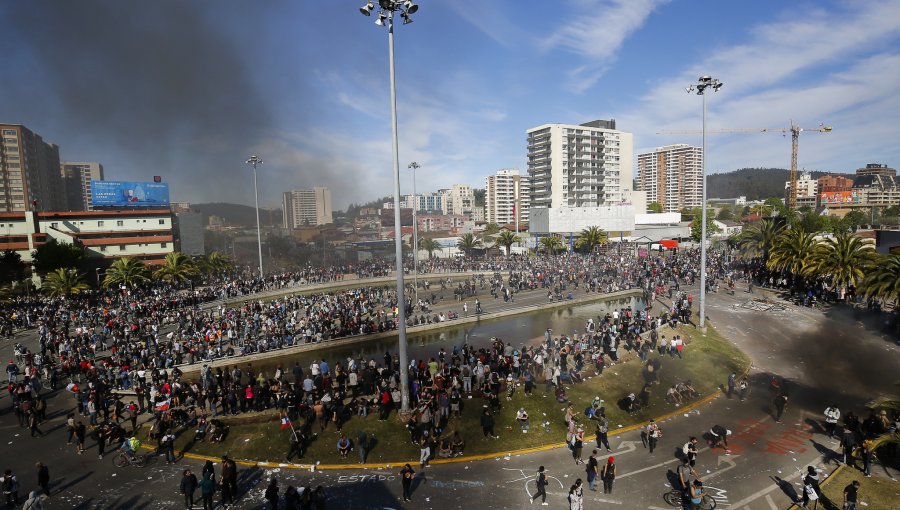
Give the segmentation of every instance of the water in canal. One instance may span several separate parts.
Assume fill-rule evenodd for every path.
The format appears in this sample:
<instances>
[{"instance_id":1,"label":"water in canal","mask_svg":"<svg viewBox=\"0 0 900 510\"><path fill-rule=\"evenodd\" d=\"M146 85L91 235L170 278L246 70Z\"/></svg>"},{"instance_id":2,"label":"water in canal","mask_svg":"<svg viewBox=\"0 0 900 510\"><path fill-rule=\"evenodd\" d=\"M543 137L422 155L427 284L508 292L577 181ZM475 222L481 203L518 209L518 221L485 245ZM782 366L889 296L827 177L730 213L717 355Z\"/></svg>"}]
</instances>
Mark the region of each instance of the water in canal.
<instances>
[{"instance_id":1,"label":"water in canal","mask_svg":"<svg viewBox=\"0 0 900 510\"><path fill-rule=\"evenodd\" d=\"M492 336L501 339L517 348L525 344L533 345L541 341L547 328L552 328L554 335L585 332L585 325L589 318L595 318L629 306L635 311L642 310L646 305L640 297L631 297L561 308L454 326L450 322L444 330L408 335L408 355L410 359L417 359L435 357L442 346L449 355L453 349L467 343L477 348L489 346ZM374 359L381 364L385 352L397 353L397 336L387 338L361 343L292 354L252 362L254 368L263 370L267 375L271 375L277 365L281 365L289 373L294 363L299 361L304 370L315 360L326 359L332 367L339 361L345 366L348 357L365 360Z\"/></svg>"}]
</instances>

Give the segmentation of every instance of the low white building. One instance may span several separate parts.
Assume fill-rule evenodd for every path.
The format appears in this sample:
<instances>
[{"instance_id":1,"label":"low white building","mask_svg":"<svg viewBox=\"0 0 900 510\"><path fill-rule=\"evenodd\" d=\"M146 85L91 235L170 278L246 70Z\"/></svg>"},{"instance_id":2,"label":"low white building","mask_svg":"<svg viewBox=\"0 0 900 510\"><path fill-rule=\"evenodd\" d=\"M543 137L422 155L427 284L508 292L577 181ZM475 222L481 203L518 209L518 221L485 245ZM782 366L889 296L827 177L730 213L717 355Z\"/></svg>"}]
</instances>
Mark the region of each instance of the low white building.
<instances>
[{"instance_id":1,"label":"low white building","mask_svg":"<svg viewBox=\"0 0 900 510\"><path fill-rule=\"evenodd\" d=\"M529 215L529 232L536 234L576 234L589 227L598 227L604 230L609 236L628 236L635 229L635 207L631 204L615 204L592 207L531 208Z\"/></svg>"}]
</instances>

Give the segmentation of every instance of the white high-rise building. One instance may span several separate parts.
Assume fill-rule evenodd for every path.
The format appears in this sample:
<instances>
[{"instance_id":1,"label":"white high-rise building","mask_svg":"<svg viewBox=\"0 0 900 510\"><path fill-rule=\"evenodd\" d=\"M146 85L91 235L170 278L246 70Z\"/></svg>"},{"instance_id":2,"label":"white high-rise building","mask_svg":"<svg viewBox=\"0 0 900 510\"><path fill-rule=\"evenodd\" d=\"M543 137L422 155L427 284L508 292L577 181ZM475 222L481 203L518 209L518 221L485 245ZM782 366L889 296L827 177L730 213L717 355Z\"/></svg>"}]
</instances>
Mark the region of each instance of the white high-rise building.
<instances>
[{"instance_id":1,"label":"white high-rise building","mask_svg":"<svg viewBox=\"0 0 900 510\"><path fill-rule=\"evenodd\" d=\"M499 225L515 224L517 214L520 223L528 222L528 214L530 202L528 179L520 175L519 169L502 169L497 171L495 175L486 176L485 199L485 220L489 223L495 223Z\"/></svg>"},{"instance_id":2,"label":"white high-rise building","mask_svg":"<svg viewBox=\"0 0 900 510\"><path fill-rule=\"evenodd\" d=\"M607 204L620 203L626 200L626 193L632 189L632 169L633 135L616 129L615 120L597 120L580 125L546 124L527 130L527 153L531 208L592 207Z\"/></svg>"},{"instance_id":3,"label":"white high-rise building","mask_svg":"<svg viewBox=\"0 0 900 510\"><path fill-rule=\"evenodd\" d=\"M637 189L646 193L646 200L648 204L655 202L661 206L663 212L678 212L685 208L701 207L702 201L702 148L683 144L675 144L657 148L650 152L637 155L638 171Z\"/></svg>"},{"instance_id":4,"label":"white high-rise building","mask_svg":"<svg viewBox=\"0 0 900 510\"><path fill-rule=\"evenodd\" d=\"M471 218L474 210L475 199L474 192L471 186L460 184L454 184L450 190L447 199L446 214L455 214L467 216Z\"/></svg>"},{"instance_id":5,"label":"white high-rise building","mask_svg":"<svg viewBox=\"0 0 900 510\"><path fill-rule=\"evenodd\" d=\"M307 226L316 226L333 223L332 216L331 194L329 188L323 187L315 187L311 189L294 190L283 193L283 228L292 229Z\"/></svg>"}]
</instances>

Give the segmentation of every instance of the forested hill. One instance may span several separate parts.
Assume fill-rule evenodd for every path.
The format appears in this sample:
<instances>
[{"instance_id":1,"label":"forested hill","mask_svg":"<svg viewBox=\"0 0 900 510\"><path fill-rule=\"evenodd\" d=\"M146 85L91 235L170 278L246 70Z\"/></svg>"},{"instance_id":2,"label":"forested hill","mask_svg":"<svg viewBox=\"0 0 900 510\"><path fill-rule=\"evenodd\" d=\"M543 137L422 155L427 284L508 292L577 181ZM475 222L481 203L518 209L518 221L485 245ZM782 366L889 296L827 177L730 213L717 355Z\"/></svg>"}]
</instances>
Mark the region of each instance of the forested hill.
<instances>
[{"instance_id":1,"label":"forested hill","mask_svg":"<svg viewBox=\"0 0 900 510\"><path fill-rule=\"evenodd\" d=\"M224 203L206 203L204 204L191 204L191 208L203 214L204 218L204 225L208 220L208 216L213 215L223 219L226 225L248 227L256 225L256 215L254 207L240 204ZM280 209L270 210L260 207L260 222L262 226L280 226L282 223L282 214Z\"/></svg>"},{"instance_id":2,"label":"forested hill","mask_svg":"<svg viewBox=\"0 0 900 510\"><path fill-rule=\"evenodd\" d=\"M790 179L790 170L781 168L744 168L732 172L724 173L709 174L707 178L708 190L707 197L712 198L732 198L745 195L748 200L759 200L771 197L784 197L785 183ZM829 172L810 171L813 177L818 178L827 174Z\"/></svg>"}]
</instances>

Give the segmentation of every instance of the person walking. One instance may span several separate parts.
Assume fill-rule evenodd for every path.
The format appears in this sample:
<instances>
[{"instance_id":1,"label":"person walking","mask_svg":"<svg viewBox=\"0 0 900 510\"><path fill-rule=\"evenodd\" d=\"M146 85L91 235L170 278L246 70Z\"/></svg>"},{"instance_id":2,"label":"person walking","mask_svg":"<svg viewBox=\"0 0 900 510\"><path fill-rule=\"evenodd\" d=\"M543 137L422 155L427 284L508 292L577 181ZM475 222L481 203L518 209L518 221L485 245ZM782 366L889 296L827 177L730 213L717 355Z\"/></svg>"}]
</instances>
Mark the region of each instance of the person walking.
<instances>
[{"instance_id":1,"label":"person walking","mask_svg":"<svg viewBox=\"0 0 900 510\"><path fill-rule=\"evenodd\" d=\"M699 452L698 447L697 448L699 441L696 437L692 436L687 443L683 446L682 453L687 460L691 468L694 468L696 463L696 458Z\"/></svg>"},{"instance_id":2,"label":"person walking","mask_svg":"<svg viewBox=\"0 0 900 510\"><path fill-rule=\"evenodd\" d=\"M272 478L269 484L266 488L264 496L269 505L269 510L278 510L279 494L279 490L276 478Z\"/></svg>"},{"instance_id":3,"label":"person walking","mask_svg":"<svg viewBox=\"0 0 900 510\"><path fill-rule=\"evenodd\" d=\"M818 472L814 466L808 466L807 473L804 477L803 482L803 493L800 505L804 508L808 508L809 502L814 501L814 508L817 508L817 502L820 496L819 481Z\"/></svg>"},{"instance_id":4,"label":"person walking","mask_svg":"<svg viewBox=\"0 0 900 510\"><path fill-rule=\"evenodd\" d=\"M367 453L369 447L367 435L365 431L360 431L357 435L356 448L357 448L360 460L360 464L365 464L366 461Z\"/></svg>"},{"instance_id":5,"label":"person walking","mask_svg":"<svg viewBox=\"0 0 900 510\"><path fill-rule=\"evenodd\" d=\"M204 473L203 478L199 483L199 487L201 492L201 496L203 505L203 510L213 510L215 506L213 500L216 488L216 484L213 478L213 476L208 473Z\"/></svg>"},{"instance_id":6,"label":"person walking","mask_svg":"<svg viewBox=\"0 0 900 510\"><path fill-rule=\"evenodd\" d=\"M403 501L407 502L411 501L411 488L412 482L415 476L415 472L409 463L408 463L401 469L400 474L403 492Z\"/></svg>"},{"instance_id":7,"label":"person walking","mask_svg":"<svg viewBox=\"0 0 900 510\"><path fill-rule=\"evenodd\" d=\"M18 495L19 485L17 478L13 473L11 469L6 469L2 477L0 477L0 487L2 490L5 497L7 506L10 507L14 505L18 505L19 501Z\"/></svg>"},{"instance_id":8,"label":"person walking","mask_svg":"<svg viewBox=\"0 0 900 510\"><path fill-rule=\"evenodd\" d=\"M34 437L36 433L39 437L43 437L44 433L40 430L39 425L40 422L37 415L36 411L30 411L27 418L28 424L30 429L31 437Z\"/></svg>"},{"instance_id":9,"label":"person walking","mask_svg":"<svg viewBox=\"0 0 900 510\"><path fill-rule=\"evenodd\" d=\"M652 455L658 443L659 438L663 435L659 427L652 418L646 428L646 432L648 441L648 446L650 454Z\"/></svg>"},{"instance_id":10,"label":"person walking","mask_svg":"<svg viewBox=\"0 0 900 510\"><path fill-rule=\"evenodd\" d=\"M857 510L858 490L859 492L860 484L859 480L855 480L843 489L843 510Z\"/></svg>"},{"instance_id":11,"label":"person walking","mask_svg":"<svg viewBox=\"0 0 900 510\"><path fill-rule=\"evenodd\" d=\"M580 426L573 435L571 444L572 446L572 455L575 461L575 465L584 463L582 456L583 447L584 431Z\"/></svg>"},{"instance_id":12,"label":"person walking","mask_svg":"<svg viewBox=\"0 0 900 510\"><path fill-rule=\"evenodd\" d=\"M546 501L546 487L548 484L544 465L538 467L538 470L536 480L537 491L531 499L532 504L538 497L542 498L542 506L548 506L548 503Z\"/></svg>"},{"instance_id":13,"label":"person walking","mask_svg":"<svg viewBox=\"0 0 900 510\"><path fill-rule=\"evenodd\" d=\"M700 510L703 499L704 493L704 488L701 480L695 479L692 484L690 488L689 501L691 510Z\"/></svg>"},{"instance_id":14,"label":"person walking","mask_svg":"<svg viewBox=\"0 0 900 510\"><path fill-rule=\"evenodd\" d=\"M780 393L775 396L773 403L775 410L775 422L780 423L783 414L786 409L788 402L788 395L785 393Z\"/></svg>"},{"instance_id":15,"label":"person walking","mask_svg":"<svg viewBox=\"0 0 900 510\"><path fill-rule=\"evenodd\" d=\"M180 493L184 496L185 508L189 509L193 509L194 498L194 494L198 486L198 481L196 476L192 473L190 469L183 470L183 476L180 483Z\"/></svg>"},{"instance_id":16,"label":"person walking","mask_svg":"<svg viewBox=\"0 0 900 510\"><path fill-rule=\"evenodd\" d=\"M872 446L873 442L872 439L867 439L863 441L860 453L863 463L863 472L866 477L871 477L871 472L872 466L874 459L874 452Z\"/></svg>"},{"instance_id":17,"label":"person walking","mask_svg":"<svg viewBox=\"0 0 900 510\"><path fill-rule=\"evenodd\" d=\"M86 428L82 421L78 421L75 427L76 449L78 454L83 454L84 450L85 437L86 433Z\"/></svg>"},{"instance_id":18,"label":"person walking","mask_svg":"<svg viewBox=\"0 0 900 510\"><path fill-rule=\"evenodd\" d=\"M601 476L603 480L604 494L612 494L613 486L617 473L617 469L615 464L615 460L613 456L609 456L601 471Z\"/></svg>"},{"instance_id":19,"label":"person walking","mask_svg":"<svg viewBox=\"0 0 900 510\"><path fill-rule=\"evenodd\" d=\"M41 490L41 492L49 498L50 494L49 484L50 480L49 469L41 462L36 463L37 471L37 483Z\"/></svg>"},{"instance_id":20,"label":"person walking","mask_svg":"<svg viewBox=\"0 0 900 510\"><path fill-rule=\"evenodd\" d=\"M228 456L222 458L222 474L221 478L222 506L227 509L229 504L233 504L236 496L236 491L237 473L236 464Z\"/></svg>"},{"instance_id":21,"label":"person walking","mask_svg":"<svg viewBox=\"0 0 900 510\"><path fill-rule=\"evenodd\" d=\"M594 449L588 459L586 466L586 475L588 486L591 491L596 491L596 480L599 474L599 464L596 458L598 451Z\"/></svg>"},{"instance_id":22,"label":"person walking","mask_svg":"<svg viewBox=\"0 0 900 510\"><path fill-rule=\"evenodd\" d=\"M748 379L745 375L741 380L738 387L739 391L739 397L741 402L745 401L748 393L749 385Z\"/></svg>"},{"instance_id":23,"label":"person walking","mask_svg":"<svg viewBox=\"0 0 900 510\"><path fill-rule=\"evenodd\" d=\"M420 464L423 469L428 466L428 461L431 455L431 448L430 435L424 434L420 439L419 443L420 449Z\"/></svg>"},{"instance_id":24,"label":"person walking","mask_svg":"<svg viewBox=\"0 0 900 510\"><path fill-rule=\"evenodd\" d=\"M734 392L735 392L737 383L736 382L736 373L732 372L728 377L727 386L727 399L731 399Z\"/></svg>"}]
</instances>

